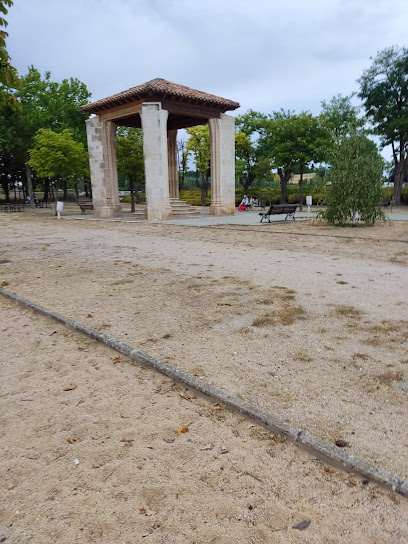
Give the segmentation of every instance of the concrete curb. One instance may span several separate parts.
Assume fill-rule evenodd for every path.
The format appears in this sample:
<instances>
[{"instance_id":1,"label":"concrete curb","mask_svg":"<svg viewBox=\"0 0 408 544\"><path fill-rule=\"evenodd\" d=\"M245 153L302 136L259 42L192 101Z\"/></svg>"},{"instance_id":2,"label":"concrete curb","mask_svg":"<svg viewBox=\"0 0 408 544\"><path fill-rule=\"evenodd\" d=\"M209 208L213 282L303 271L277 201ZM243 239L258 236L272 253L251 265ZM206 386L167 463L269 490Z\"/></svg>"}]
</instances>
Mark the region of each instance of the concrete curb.
<instances>
[{"instance_id":1,"label":"concrete curb","mask_svg":"<svg viewBox=\"0 0 408 544\"><path fill-rule=\"evenodd\" d=\"M148 355L112 337L60 314L47 309L22 297L0 288L0 294L9 299L23 306L50 318L111 348L142 365L159 372L188 388L248 418L255 423L267 429L272 433L281 435L299 447L315 455L324 462L341 469L361 476L382 486L408 497L408 481L394 474L355 456L333 445L323 441L317 437L269 414L261 411L252 405L187 373Z\"/></svg>"}]
</instances>

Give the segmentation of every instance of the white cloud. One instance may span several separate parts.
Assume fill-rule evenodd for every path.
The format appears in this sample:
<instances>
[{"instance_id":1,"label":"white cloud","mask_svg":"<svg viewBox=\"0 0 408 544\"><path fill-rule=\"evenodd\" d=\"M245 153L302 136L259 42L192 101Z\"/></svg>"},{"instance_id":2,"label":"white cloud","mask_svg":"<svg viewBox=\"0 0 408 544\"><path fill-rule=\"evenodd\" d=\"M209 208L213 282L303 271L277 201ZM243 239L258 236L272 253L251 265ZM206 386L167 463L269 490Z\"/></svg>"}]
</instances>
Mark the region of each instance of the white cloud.
<instances>
[{"instance_id":1,"label":"white cloud","mask_svg":"<svg viewBox=\"0 0 408 544\"><path fill-rule=\"evenodd\" d=\"M321 101L339 93L348 94L359 89L356 81L377 51L394 44L403 45L408 25L408 1L400 0L318 0L285 2L273 0L158 0L69 0L16 0L7 17L9 24L8 48L14 64L22 74L31 63L42 72L50 70L53 78L76 77L86 83L95 100L155 78L160 77L239 101L245 110L251 108L267 113L281 108L319 112Z\"/></svg>"}]
</instances>

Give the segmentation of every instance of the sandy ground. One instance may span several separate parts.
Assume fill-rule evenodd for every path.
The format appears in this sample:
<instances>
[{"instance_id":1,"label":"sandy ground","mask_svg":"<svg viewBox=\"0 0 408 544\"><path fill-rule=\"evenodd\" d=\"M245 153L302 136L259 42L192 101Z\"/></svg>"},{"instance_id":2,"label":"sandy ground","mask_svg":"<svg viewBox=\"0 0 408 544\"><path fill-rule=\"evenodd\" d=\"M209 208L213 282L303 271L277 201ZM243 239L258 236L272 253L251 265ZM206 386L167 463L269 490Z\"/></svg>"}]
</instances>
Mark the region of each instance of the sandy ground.
<instances>
[{"instance_id":1,"label":"sandy ground","mask_svg":"<svg viewBox=\"0 0 408 544\"><path fill-rule=\"evenodd\" d=\"M193 228L159 224L58 221L44 214L0 217L1 259L11 261L0 265L0 282L4 288L103 331L173 365L186 370L330 442L341 438L349 443L349 451L408 478L407 386L408 376L407 330L408 222L388 223L371 228L333 229L312 222L254 227ZM2 299L0 303L2 458L1 469L0 542L194 543L222 542L340 542L407 543L408 500L335 470L232 414L190 394L167 379L134 365L114 352ZM308 518L312 523L302 532L292 526ZM188 425L188 433L176 434L181 425Z\"/></svg>"}]
</instances>

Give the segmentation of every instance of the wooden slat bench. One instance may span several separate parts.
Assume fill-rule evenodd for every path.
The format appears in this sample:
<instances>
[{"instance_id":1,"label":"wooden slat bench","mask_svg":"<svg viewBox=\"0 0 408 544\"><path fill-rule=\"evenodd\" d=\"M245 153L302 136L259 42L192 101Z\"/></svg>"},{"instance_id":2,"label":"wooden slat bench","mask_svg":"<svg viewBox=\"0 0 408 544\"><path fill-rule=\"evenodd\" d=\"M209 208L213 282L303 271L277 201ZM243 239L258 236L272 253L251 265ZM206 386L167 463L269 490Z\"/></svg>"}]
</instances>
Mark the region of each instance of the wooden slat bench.
<instances>
[{"instance_id":1,"label":"wooden slat bench","mask_svg":"<svg viewBox=\"0 0 408 544\"><path fill-rule=\"evenodd\" d=\"M4 211L7 212L23 212L25 208L24 205L24 203L18 202L9 202L11 203L6 203L4 206Z\"/></svg>"},{"instance_id":2,"label":"wooden slat bench","mask_svg":"<svg viewBox=\"0 0 408 544\"><path fill-rule=\"evenodd\" d=\"M78 204L81 210L81 214L85 214L86 210L93 210L93 202L91 198L79 198L77 201Z\"/></svg>"},{"instance_id":3,"label":"wooden slat bench","mask_svg":"<svg viewBox=\"0 0 408 544\"><path fill-rule=\"evenodd\" d=\"M48 201L44 200L39 200L36 198L34 198L34 203L36 208L50 208L50 205Z\"/></svg>"},{"instance_id":4,"label":"wooden slat bench","mask_svg":"<svg viewBox=\"0 0 408 544\"><path fill-rule=\"evenodd\" d=\"M295 221L295 213L297 208L297 204L285 204L283 205L271 205L268 211L264 212L260 212L259 214L261 218L260 222L263 222L263 219L268 219L270 224L270 215L279 215L286 214L285 221L289 216Z\"/></svg>"}]
</instances>

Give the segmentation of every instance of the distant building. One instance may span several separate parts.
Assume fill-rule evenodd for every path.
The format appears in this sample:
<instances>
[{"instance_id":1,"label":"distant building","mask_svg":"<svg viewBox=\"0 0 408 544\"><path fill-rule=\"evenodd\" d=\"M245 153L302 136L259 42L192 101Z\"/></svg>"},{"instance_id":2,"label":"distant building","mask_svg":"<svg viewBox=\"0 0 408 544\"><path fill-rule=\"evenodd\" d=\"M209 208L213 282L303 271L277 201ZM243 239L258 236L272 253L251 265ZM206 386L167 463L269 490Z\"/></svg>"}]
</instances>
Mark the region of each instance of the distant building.
<instances>
[{"instance_id":1,"label":"distant building","mask_svg":"<svg viewBox=\"0 0 408 544\"><path fill-rule=\"evenodd\" d=\"M289 183L290 184L294 185L298 185L300 180L300 174L295 174L290 178ZM308 182L313 179L316 175L315 171L314 173L307 173L303 174L303 182Z\"/></svg>"}]
</instances>

